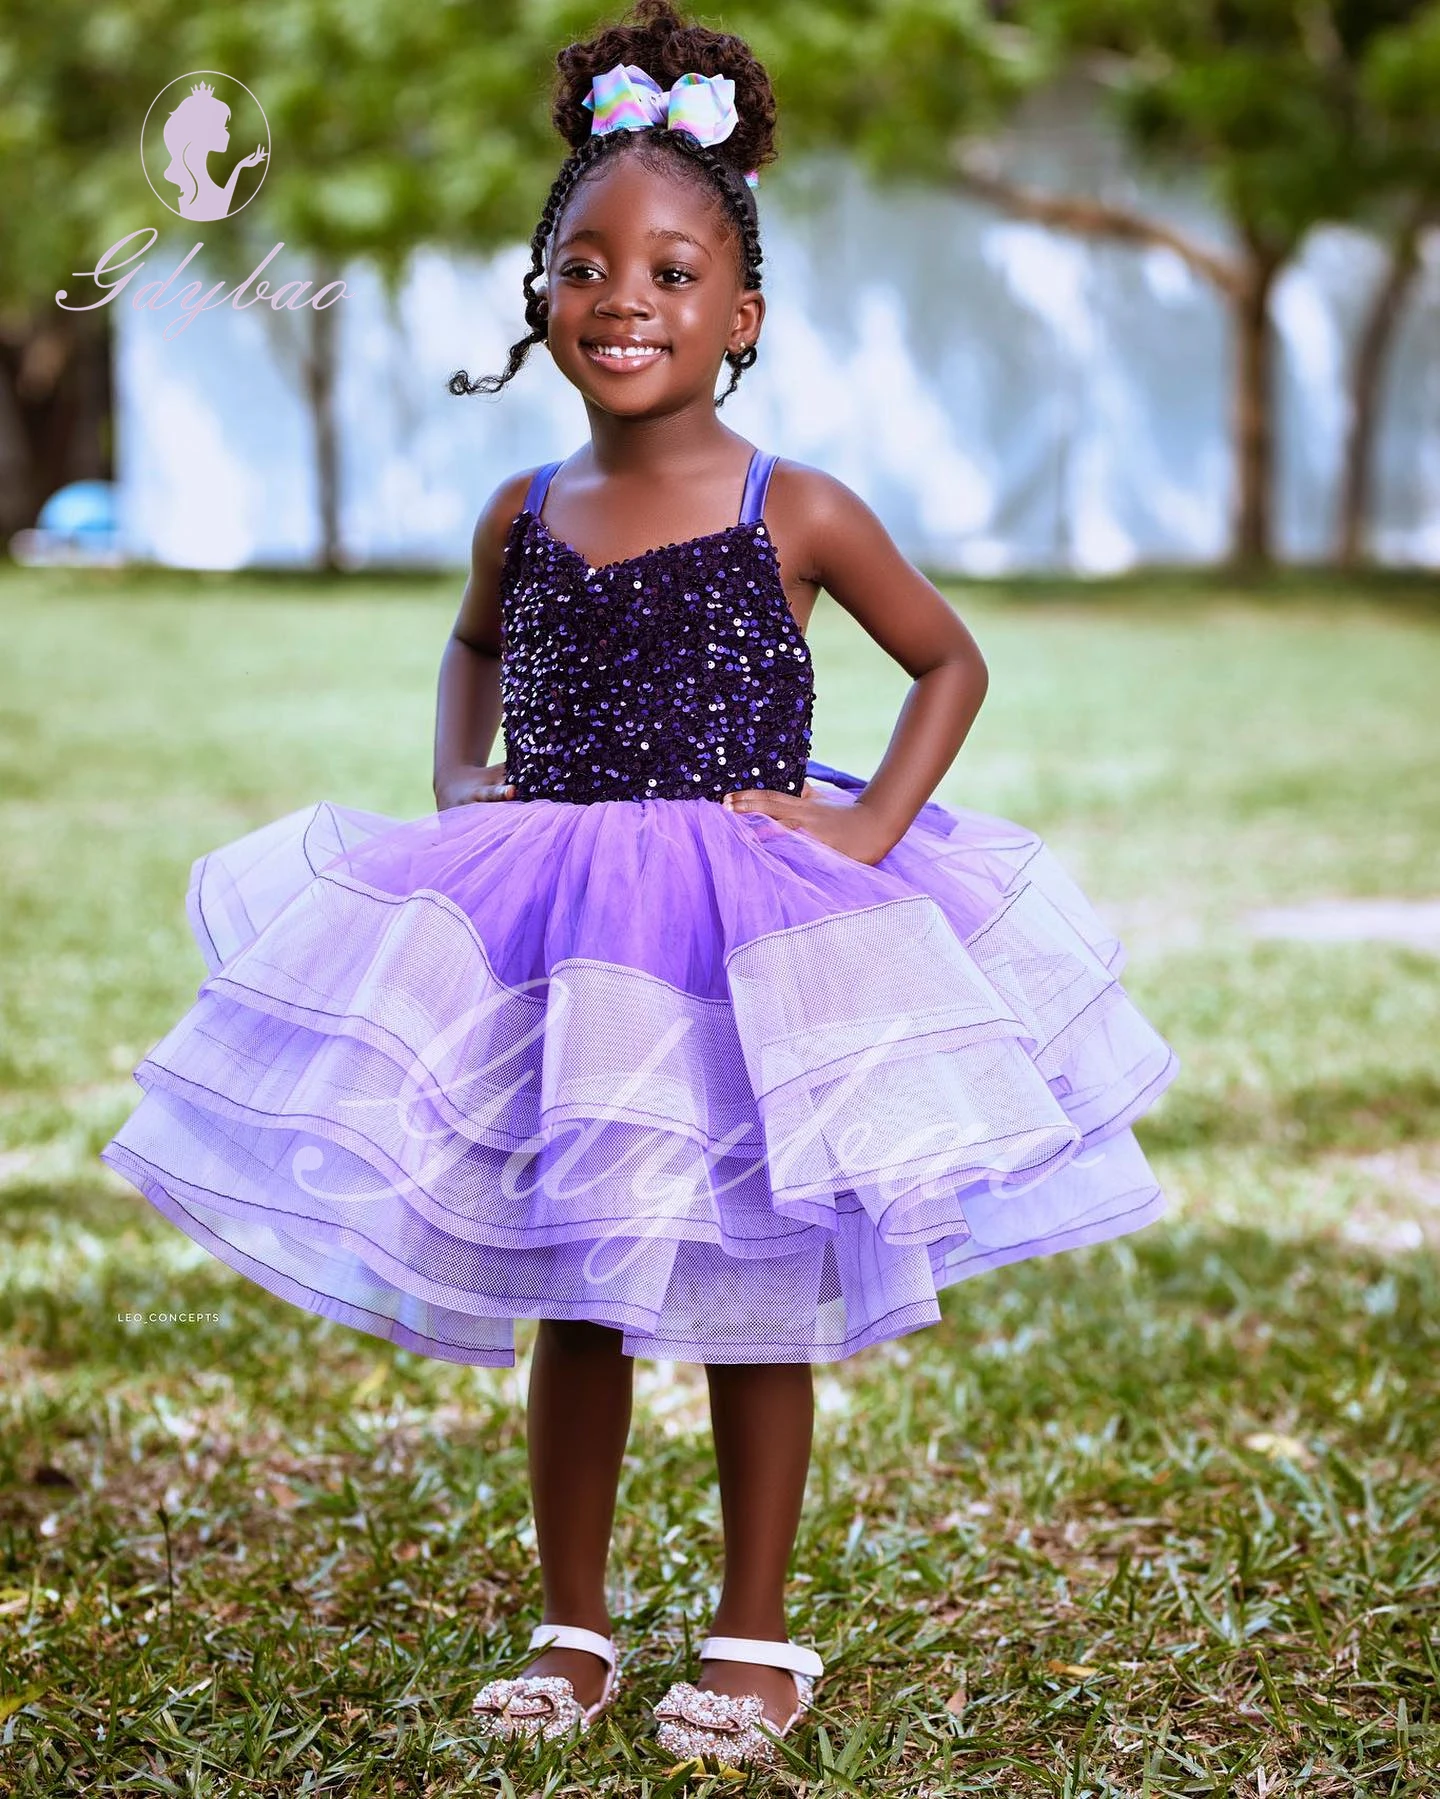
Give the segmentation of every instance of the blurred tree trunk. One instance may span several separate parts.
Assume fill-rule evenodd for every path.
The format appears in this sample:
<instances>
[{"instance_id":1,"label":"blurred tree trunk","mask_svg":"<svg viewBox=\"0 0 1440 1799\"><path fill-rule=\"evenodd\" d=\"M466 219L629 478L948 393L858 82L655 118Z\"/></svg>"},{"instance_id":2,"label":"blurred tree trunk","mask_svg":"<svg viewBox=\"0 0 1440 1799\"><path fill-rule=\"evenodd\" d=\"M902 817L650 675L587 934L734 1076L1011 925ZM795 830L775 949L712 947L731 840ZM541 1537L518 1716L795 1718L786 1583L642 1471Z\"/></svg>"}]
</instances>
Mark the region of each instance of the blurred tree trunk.
<instances>
[{"instance_id":1,"label":"blurred tree trunk","mask_svg":"<svg viewBox=\"0 0 1440 1799\"><path fill-rule=\"evenodd\" d=\"M1268 243L1258 233L1244 232L1238 255L1211 249L1163 220L1100 200L1040 191L1016 182L973 161L962 160L956 173L959 192L991 203L1012 216L1087 238L1169 250L1180 257L1191 271L1218 291L1230 317L1232 349L1231 408L1235 477L1230 558L1235 566L1256 571L1272 561L1275 445L1274 332L1268 308L1275 283L1288 258L1290 248Z\"/></svg>"},{"instance_id":2,"label":"blurred tree trunk","mask_svg":"<svg viewBox=\"0 0 1440 1799\"><path fill-rule=\"evenodd\" d=\"M111 340L107 323L102 318L78 317L57 310L55 317L35 315L10 319L0 326L0 544L16 530L33 525L43 502L58 488L75 479L113 479L113 427L111 405Z\"/></svg>"},{"instance_id":3,"label":"blurred tree trunk","mask_svg":"<svg viewBox=\"0 0 1440 1799\"><path fill-rule=\"evenodd\" d=\"M333 305L320 309L305 307L308 334L303 356L305 390L312 421L319 531L316 564L331 573L344 567L340 529L339 456L335 415L336 331ZM315 291L324 284L324 276L316 276Z\"/></svg>"},{"instance_id":4,"label":"blurred tree trunk","mask_svg":"<svg viewBox=\"0 0 1440 1799\"><path fill-rule=\"evenodd\" d=\"M1236 477L1231 559L1242 570L1267 566L1272 560L1275 450L1274 395L1275 342L1269 307L1275 281L1283 262L1283 255L1251 236L1231 294L1233 349L1233 406Z\"/></svg>"},{"instance_id":5,"label":"blurred tree trunk","mask_svg":"<svg viewBox=\"0 0 1440 1799\"><path fill-rule=\"evenodd\" d=\"M1350 412L1346 437L1335 558L1341 568L1358 568L1366 553L1374 473L1374 454L1384 376L1397 327L1420 264L1420 243L1427 221L1428 207L1415 210L1395 238L1388 268L1362 324L1351 375Z\"/></svg>"}]
</instances>

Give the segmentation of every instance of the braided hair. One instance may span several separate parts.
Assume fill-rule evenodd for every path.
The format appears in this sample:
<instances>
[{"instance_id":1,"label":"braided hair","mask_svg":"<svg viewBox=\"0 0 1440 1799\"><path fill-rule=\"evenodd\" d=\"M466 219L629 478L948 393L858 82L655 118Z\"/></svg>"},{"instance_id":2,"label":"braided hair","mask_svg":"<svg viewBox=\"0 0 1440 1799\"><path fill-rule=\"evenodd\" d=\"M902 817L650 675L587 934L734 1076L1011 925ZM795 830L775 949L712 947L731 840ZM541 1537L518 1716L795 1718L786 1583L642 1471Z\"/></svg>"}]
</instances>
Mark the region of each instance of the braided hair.
<instances>
[{"instance_id":1,"label":"braided hair","mask_svg":"<svg viewBox=\"0 0 1440 1799\"><path fill-rule=\"evenodd\" d=\"M552 120L572 149L551 186L530 244L531 263L522 283L527 334L511 346L504 371L471 381L464 369L454 372L447 385L451 394L497 393L523 368L532 347L547 338L547 298L537 287L544 275L548 246L566 206L579 184L619 154L633 155L647 167L672 171L702 187L723 209L737 242L742 283L748 290L760 288L762 255L755 198L742 173L774 160L775 101L767 73L743 39L684 23L669 0L639 0L629 23L615 26L559 52ZM664 88L686 72L726 75L734 81L739 124L724 142L708 147L688 132L659 125L592 135L590 112L583 105L595 76L619 62L641 66ZM759 352L754 344L724 353L731 377L716 407L734 392L743 371L755 363Z\"/></svg>"}]
</instances>

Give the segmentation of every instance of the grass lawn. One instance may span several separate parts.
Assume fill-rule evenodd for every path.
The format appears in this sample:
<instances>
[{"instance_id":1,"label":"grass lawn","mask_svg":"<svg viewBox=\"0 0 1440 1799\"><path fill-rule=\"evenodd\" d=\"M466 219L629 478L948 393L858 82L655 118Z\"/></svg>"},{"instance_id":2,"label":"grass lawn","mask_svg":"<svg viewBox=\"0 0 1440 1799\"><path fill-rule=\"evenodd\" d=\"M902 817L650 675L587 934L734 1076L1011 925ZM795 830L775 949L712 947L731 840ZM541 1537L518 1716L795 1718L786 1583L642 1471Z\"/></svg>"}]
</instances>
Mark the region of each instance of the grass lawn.
<instances>
[{"instance_id":1,"label":"grass lawn","mask_svg":"<svg viewBox=\"0 0 1440 1799\"><path fill-rule=\"evenodd\" d=\"M958 593L992 665L991 699L938 797L1037 826L1128 941L1130 991L1181 1052L1182 1077L1140 1132L1173 1201L1167 1221L1114 1245L983 1276L944 1292L942 1324L817 1372L817 1445L791 1589L791 1636L816 1643L831 1670L783 1771L749 1790L870 1795L1429 1795L1440 1785L1440 956L1393 944L1260 941L1245 922L1252 908L1351 897L1440 897L1440 607L1291 585L1280 598L1155 583L1109 592ZM529 1324L516 1370L469 1370L408 1354L285 1305L212 1261L95 1159L138 1096L128 1071L192 1000L204 970L181 904L192 857L320 797L407 817L428 810L434 673L460 583L0 574L0 1217L0 1794L647 1794L734 1790L673 1774L646 1732L646 1707L692 1660L718 1590L720 1534L701 1367L638 1361L635 1428L618 1509L611 1605L628 1661L629 1695L577 1755L477 1746L465 1707L539 1616L522 1422ZM817 758L864 775L883 751L907 678L828 600L816 612ZM215 1313L210 1324L146 1324L149 1311Z\"/></svg>"}]
</instances>

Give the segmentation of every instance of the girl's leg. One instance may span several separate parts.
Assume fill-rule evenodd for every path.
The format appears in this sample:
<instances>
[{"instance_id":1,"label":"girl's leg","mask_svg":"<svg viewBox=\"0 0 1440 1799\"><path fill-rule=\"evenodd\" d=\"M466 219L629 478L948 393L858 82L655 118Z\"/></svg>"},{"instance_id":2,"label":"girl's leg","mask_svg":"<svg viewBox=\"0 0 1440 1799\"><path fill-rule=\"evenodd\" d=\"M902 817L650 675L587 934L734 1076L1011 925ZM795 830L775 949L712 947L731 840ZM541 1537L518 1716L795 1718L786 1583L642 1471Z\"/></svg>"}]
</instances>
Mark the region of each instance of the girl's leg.
<instances>
[{"instance_id":1,"label":"girl's leg","mask_svg":"<svg viewBox=\"0 0 1440 1799\"><path fill-rule=\"evenodd\" d=\"M583 1626L609 1636L611 1625L606 1601L605 1578L620 1469L628 1437L632 1402L633 1357L621 1353L621 1331L585 1321L540 1321L530 1375L527 1415L528 1458L544 1597L543 1621ZM569 1677L580 1705L594 1704L603 1692L605 1663L591 1652L551 1645L523 1671Z\"/></svg>"},{"instance_id":2,"label":"girl's leg","mask_svg":"<svg viewBox=\"0 0 1440 1799\"><path fill-rule=\"evenodd\" d=\"M725 1543L724 1582L710 1634L787 1640L784 1587L802 1510L813 1435L813 1370L803 1364L707 1364ZM704 1663L697 1687L733 1694L756 1693L763 1698L766 1715L778 1726L792 1714L796 1697L795 1681L787 1670L715 1659Z\"/></svg>"}]
</instances>

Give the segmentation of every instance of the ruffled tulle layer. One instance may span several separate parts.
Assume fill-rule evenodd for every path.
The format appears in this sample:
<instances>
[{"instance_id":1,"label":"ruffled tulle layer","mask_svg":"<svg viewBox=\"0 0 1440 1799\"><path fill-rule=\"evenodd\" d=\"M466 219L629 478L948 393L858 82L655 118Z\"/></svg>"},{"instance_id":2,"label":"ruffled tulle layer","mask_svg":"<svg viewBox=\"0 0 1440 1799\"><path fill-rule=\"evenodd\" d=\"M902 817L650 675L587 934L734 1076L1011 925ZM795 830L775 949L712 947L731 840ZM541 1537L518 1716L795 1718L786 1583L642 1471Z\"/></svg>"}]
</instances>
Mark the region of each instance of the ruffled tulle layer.
<instances>
[{"instance_id":1,"label":"ruffled tulle layer","mask_svg":"<svg viewBox=\"0 0 1440 1799\"><path fill-rule=\"evenodd\" d=\"M1008 822L931 803L875 868L765 817L701 801L542 802L477 804L406 822L327 804L297 812L200 859L193 868L187 911L210 970L193 1006L135 1070L144 1097L101 1155L184 1230L233 1267L294 1303L439 1358L513 1366L517 1318L585 1318L622 1329L628 1354L710 1362L835 1360L939 1320L938 1291L983 1269L1116 1236L1157 1218L1164 1201L1129 1127L1175 1076L1176 1058L1118 984L1122 951L1037 837ZM825 796L849 804L860 781L813 761L806 774Z\"/></svg>"}]
</instances>

